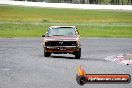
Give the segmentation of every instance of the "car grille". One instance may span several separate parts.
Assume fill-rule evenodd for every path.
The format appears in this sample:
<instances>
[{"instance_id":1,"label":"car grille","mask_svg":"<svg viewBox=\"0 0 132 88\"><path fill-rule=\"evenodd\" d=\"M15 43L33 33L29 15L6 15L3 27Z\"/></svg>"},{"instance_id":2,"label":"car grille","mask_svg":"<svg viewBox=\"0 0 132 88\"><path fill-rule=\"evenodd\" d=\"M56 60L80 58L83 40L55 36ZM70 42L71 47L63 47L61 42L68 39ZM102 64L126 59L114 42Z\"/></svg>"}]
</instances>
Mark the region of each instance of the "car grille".
<instances>
[{"instance_id":1,"label":"car grille","mask_svg":"<svg viewBox=\"0 0 132 88\"><path fill-rule=\"evenodd\" d=\"M77 41L49 41L44 44L47 46L76 46L77 45Z\"/></svg>"}]
</instances>

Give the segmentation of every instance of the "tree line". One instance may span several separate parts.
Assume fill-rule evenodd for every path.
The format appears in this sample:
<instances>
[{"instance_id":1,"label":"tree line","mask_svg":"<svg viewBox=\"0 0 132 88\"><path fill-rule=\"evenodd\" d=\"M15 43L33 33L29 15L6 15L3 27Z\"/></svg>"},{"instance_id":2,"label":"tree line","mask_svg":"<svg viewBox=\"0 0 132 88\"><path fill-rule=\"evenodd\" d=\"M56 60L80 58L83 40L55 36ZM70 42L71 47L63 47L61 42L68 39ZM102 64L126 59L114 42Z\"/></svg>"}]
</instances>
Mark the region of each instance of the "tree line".
<instances>
[{"instance_id":1,"label":"tree line","mask_svg":"<svg viewBox=\"0 0 132 88\"><path fill-rule=\"evenodd\" d=\"M62 3L70 3L83 4L106 4L119 5L132 5L132 0L15 0L18 1L26 1L39 2L49 2Z\"/></svg>"}]
</instances>

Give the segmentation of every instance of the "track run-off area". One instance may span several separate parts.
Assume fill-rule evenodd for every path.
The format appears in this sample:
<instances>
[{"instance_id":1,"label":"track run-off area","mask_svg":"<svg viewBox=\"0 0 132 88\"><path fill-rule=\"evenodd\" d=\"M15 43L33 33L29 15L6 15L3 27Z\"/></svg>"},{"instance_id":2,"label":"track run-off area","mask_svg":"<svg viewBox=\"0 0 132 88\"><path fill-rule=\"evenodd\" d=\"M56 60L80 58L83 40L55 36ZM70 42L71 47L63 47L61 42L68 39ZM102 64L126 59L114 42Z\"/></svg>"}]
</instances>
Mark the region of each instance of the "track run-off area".
<instances>
[{"instance_id":1,"label":"track run-off area","mask_svg":"<svg viewBox=\"0 0 132 88\"><path fill-rule=\"evenodd\" d=\"M0 88L80 88L81 86L77 84L76 79L77 68L81 65L85 69L88 74L128 74L132 75L132 66L128 65L120 64L112 62L106 60L104 59L108 56L119 54L131 53L132 51L132 39L130 38L82 38L81 41L82 55L81 59L74 59L74 55L64 54L60 55L59 53L58 55L52 54L51 57L44 57L43 55L42 38L1 38L0 41ZM84 88L129 88L132 86L132 82L128 84L87 84L82 87Z\"/></svg>"}]
</instances>

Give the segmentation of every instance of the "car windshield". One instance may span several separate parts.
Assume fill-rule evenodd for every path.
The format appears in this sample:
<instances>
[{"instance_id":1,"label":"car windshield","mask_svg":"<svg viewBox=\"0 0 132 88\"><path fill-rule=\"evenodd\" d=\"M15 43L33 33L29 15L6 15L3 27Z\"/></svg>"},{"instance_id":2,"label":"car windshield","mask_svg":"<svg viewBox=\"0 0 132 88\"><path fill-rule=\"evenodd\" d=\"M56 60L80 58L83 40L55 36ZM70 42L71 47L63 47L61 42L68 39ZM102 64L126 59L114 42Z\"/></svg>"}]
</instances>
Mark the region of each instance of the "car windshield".
<instances>
[{"instance_id":1,"label":"car windshield","mask_svg":"<svg viewBox=\"0 0 132 88\"><path fill-rule=\"evenodd\" d=\"M48 34L48 36L74 36L75 34L75 28L69 27L61 27L59 28L55 28L49 29Z\"/></svg>"}]
</instances>

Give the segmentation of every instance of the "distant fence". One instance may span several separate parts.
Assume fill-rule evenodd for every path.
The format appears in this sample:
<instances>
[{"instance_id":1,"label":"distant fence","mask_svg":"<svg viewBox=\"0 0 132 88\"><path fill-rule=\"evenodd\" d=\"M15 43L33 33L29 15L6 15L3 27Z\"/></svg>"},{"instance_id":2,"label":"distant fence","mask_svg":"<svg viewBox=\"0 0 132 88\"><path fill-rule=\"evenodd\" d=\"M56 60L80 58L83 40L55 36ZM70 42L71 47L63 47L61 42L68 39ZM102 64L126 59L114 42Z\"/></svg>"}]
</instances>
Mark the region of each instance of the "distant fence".
<instances>
[{"instance_id":1,"label":"distant fence","mask_svg":"<svg viewBox=\"0 0 132 88\"><path fill-rule=\"evenodd\" d=\"M16 1L27 1L38 2L42 2L55 3L69 3L82 4L105 4L118 5L132 5L132 0L13 0Z\"/></svg>"},{"instance_id":2,"label":"distant fence","mask_svg":"<svg viewBox=\"0 0 132 88\"><path fill-rule=\"evenodd\" d=\"M132 5L102 5L88 4L75 4L61 3L51 3L39 2L35 2L21 1L8 1L0 0L0 4L13 5L29 6L42 7L58 8L67 8L82 9L95 9L100 10L98 9L105 10L131 10L132 12Z\"/></svg>"}]
</instances>

